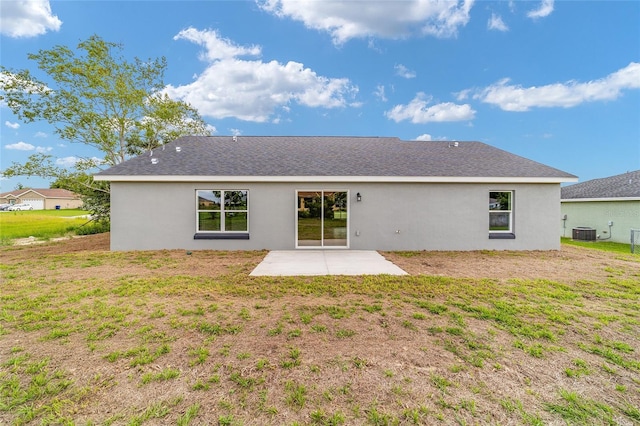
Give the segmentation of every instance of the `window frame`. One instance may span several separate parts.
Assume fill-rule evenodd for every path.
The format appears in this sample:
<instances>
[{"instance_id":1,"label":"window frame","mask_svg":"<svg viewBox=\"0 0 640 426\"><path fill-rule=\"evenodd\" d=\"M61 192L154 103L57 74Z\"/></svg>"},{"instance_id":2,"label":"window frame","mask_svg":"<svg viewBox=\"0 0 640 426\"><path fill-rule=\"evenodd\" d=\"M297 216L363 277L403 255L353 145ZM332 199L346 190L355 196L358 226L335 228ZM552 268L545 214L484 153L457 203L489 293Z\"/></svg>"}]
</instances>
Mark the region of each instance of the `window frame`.
<instances>
[{"instance_id":1,"label":"window frame","mask_svg":"<svg viewBox=\"0 0 640 426\"><path fill-rule=\"evenodd\" d=\"M503 189L499 190L489 190L489 222L488 226L489 236L490 239L515 239L514 227L515 221L514 222L515 202L515 190L508 190ZM511 208L505 210L491 209L491 195L495 193L509 193L509 207ZM491 229L491 213L508 213L508 229L504 230L495 229Z\"/></svg>"},{"instance_id":2,"label":"window frame","mask_svg":"<svg viewBox=\"0 0 640 426\"><path fill-rule=\"evenodd\" d=\"M246 189L223 189L199 188L195 190L195 232L194 239L249 239L250 220L249 209L250 190ZM218 209L206 210L200 209L199 202L199 192L220 192L220 205ZM220 230L200 230L200 213L204 212L217 212L220 216ZM225 197L228 192L242 192L246 193L246 209L230 209L225 207ZM226 213L246 213L246 230L227 230L226 221Z\"/></svg>"}]
</instances>

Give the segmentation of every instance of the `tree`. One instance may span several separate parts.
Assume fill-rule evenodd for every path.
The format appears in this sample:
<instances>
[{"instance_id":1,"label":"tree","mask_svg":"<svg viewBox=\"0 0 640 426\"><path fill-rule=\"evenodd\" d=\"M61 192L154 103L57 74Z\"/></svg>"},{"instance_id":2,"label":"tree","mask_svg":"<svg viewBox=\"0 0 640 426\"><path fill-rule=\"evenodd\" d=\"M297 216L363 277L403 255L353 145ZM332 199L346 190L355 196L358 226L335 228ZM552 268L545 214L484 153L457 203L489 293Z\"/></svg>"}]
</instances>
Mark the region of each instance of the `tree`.
<instances>
[{"instance_id":1,"label":"tree","mask_svg":"<svg viewBox=\"0 0 640 426\"><path fill-rule=\"evenodd\" d=\"M207 126L194 108L181 101L174 101L160 91L164 88L163 76L167 65L166 58L128 61L122 55L122 45L107 42L95 35L77 45L77 53L62 45L27 56L50 78L53 87L35 78L29 70L13 71L0 66L0 96L18 118L26 123L43 120L53 125L56 133L62 140L92 146L102 153L103 158L80 158L71 170L56 165L53 156L40 153L32 155L25 164L14 163L1 173L5 176L37 176L56 180L56 185L79 193L87 205L98 216L108 215L109 183L93 181L90 174L98 168L119 164L131 157L170 141L182 135L209 135Z\"/></svg>"}]
</instances>

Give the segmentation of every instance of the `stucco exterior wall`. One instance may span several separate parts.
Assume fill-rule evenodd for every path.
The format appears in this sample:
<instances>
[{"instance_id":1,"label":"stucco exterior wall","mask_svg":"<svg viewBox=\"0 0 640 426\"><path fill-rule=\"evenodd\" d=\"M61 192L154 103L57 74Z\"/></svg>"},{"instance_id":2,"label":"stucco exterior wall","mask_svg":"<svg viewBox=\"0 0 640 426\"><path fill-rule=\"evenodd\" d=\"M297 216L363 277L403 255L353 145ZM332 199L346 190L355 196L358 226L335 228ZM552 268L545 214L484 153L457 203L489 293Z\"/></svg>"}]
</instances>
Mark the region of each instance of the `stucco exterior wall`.
<instances>
[{"instance_id":1,"label":"stucco exterior wall","mask_svg":"<svg viewBox=\"0 0 640 426\"><path fill-rule=\"evenodd\" d=\"M561 217L567 216L566 221L561 220L561 236L571 238L573 228L580 227L589 227L595 229L601 240L608 238L611 242L630 243L630 228L640 229L640 200L636 201L563 201L561 204ZM610 221L614 222L610 233L608 223Z\"/></svg>"},{"instance_id":2,"label":"stucco exterior wall","mask_svg":"<svg viewBox=\"0 0 640 426\"><path fill-rule=\"evenodd\" d=\"M78 199L60 198L45 198L31 193L26 196L22 198L8 197L0 198L0 203L12 203L10 202L18 203L29 202L32 200L39 200L42 204L43 208L46 210L55 209L57 205L62 209L74 209L81 208L83 204L82 200Z\"/></svg>"},{"instance_id":3,"label":"stucco exterior wall","mask_svg":"<svg viewBox=\"0 0 640 426\"><path fill-rule=\"evenodd\" d=\"M49 198L44 200L44 208L48 210L49 209L55 209L57 205L62 209L73 209L82 208L83 204L82 200L78 199Z\"/></svg>"},{"instance_id":4,"label":"stucco exterior wall","mask_svg":"<svg viewBox=\"0 0 640 426\"><path fill-rule=\"evenodd\" d=\"M349 192L349 249L398 250L556 250L560 248L556 225L560 214L560 184L500 184L388 183L218 183L213 182L187 183L111 182L111 250L181 249L195 250L200 249L248 250L261 249L294 249L296 245L296 190L345 190ZM196 230L195 189L249 189L249 240L193 240ZM514 191L514 239L489 239L489 191ZM355 201L358 191L362 196L362 202Z\"/></svg>"}]
</instances>

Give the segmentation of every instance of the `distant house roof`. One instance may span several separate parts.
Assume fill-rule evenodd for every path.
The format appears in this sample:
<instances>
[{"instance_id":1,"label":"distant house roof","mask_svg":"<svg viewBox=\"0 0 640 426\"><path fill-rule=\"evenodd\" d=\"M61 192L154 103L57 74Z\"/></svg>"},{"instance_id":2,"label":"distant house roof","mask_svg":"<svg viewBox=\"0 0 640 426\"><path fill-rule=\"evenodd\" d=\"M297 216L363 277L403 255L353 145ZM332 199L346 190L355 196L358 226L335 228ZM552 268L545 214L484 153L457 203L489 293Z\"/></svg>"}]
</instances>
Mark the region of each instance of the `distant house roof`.
<instances>
[{"instance_id":1,"label":"distant house roof","mask_svg":"<svg viewBox=\"0 0 640 426\"><path fill-rule=\"evenodd\" d=\"M342 181L467 181L471 180L496 181L515 180L549 182L577 181L576 176L479 142L403 141L395 137L259 136L216 136L212 137L188 136L179 139L153 151L129 160L95 175L96 180L129 181L195 181L199 179L234 180L289 181L293 180Z\"/></svg>"},{"instance_id":2,"label":"distant house roof","mask_svg":"<svg viewBox=\"0 0 640 426\"><path fill-rule=\"evenodd\" d=\"M621 198L635 198L640 199L640 170L604 178L595 179L561 188L561 199L565 200L578 199L598 199Z\"/></svg>"},{"instance_id":3,"label":"distant house roof","mask_svg":"<svg viewBox=\"0 0 640 426\"><path fill-rule=\"evenodd\" d=\"M42 189L24 188L22 189L6 192L0 194L0 198L20 198L25 196L30 192L36 193L44 198L59 198L78 199L78 195L70 190L56 188L52 189Z\"/></svg>"}]
</instances>

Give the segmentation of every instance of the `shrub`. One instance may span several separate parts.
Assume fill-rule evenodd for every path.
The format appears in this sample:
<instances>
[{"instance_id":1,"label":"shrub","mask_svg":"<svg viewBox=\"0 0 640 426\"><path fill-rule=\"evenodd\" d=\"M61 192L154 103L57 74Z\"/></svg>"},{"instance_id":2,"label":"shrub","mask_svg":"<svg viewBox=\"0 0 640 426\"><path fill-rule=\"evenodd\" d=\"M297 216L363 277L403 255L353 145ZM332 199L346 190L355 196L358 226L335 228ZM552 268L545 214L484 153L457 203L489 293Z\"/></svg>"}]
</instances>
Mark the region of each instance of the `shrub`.
<instances>
[{"instance_id":1,"label":"shrub","mask_svg":"<svg viewBox=\"0 0 640 426\"><path fill-rule=\"evenodd\" d=\"M92 221L84 225L77 228L75 233L78 235L89 235L103 233L110 231L110 222L105 220L101 221Z\"/></svg>"}]
</instances>

